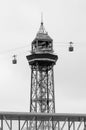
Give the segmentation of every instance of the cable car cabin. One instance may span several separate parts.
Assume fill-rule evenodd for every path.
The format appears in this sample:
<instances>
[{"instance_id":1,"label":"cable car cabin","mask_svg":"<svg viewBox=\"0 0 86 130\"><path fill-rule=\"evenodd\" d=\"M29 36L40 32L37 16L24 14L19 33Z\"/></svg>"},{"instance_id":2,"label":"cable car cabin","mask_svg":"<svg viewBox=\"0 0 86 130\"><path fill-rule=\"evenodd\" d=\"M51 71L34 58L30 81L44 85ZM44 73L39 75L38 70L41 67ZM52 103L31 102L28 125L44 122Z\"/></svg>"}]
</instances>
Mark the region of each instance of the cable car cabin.
<instances>
[{"instance_id":1,"label":"cable car cabin","mask_svg":"<svg viewBox=\"0 0 86 130\"><path fill-rule=\"evenodd\" d=\"M13 64L17 64L16 54L15 56L14 54L12 62Z\"/></svg>"},{"instance_id":2,"label":"cable car cabin","mask_svg":"<svg viewBox=\"0 0 86 130\"><path fill-rule=\"evenodd\" d=\"M74 51L74 47L72 46L70 46L69 49L70 52Z\"/></svg>"},{"instance_id":3,"label":"cable car cabin","mask_svg":"<svg viewBox=\"0 0 86 130\"><path fill-rule=\"evenodd\" d=\"M17 60L15 59L13 59L12 62L13 64L17 64Z\"/></svg>"},{"instance_id":4,"label":"cable car cabin","mask_svg":"<svg viewBox=\"0 0 86 130\"><path fill-rule=\"evenodd\" d=\"M74 47L71 45L74 43L70 42L69 45L70 43L69 50L70 52L74 51Z\"/></svg>"}]
</instances>

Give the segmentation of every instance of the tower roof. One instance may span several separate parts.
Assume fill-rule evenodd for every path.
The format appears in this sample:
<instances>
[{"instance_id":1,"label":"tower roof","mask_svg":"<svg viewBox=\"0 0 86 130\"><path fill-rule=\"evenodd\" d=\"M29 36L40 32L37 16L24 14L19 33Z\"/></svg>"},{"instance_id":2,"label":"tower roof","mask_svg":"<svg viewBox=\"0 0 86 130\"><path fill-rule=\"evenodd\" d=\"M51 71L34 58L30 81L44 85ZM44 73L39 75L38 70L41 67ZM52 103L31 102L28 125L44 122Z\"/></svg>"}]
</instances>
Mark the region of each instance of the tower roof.
<instances>
[{"instance_id":1,"label":"tower roof","mask_svg":"<svg viewBox=\"0 0 86 130\"><path fill-rule=\"evenodd\" d=\"M33 40L37 40L35 39L40 40L45 40L52 41L52 38L47 34L49 33L45 31L47 30L45 30L43 22L42 21L39 29L39 30L36 35L36 38Z\"/></svg>"},{"instance_id":2,"label":"tower roof","mask_svg":"<svg viewBox=\"0 0 86 130\"><path fill-rule=\"evenodd\" d=\"M43 34L47 34L47 33L44 27L43 23L42 21L39 29L39 30L37 34L42 33Z\"/></svg>"}]
</instances>

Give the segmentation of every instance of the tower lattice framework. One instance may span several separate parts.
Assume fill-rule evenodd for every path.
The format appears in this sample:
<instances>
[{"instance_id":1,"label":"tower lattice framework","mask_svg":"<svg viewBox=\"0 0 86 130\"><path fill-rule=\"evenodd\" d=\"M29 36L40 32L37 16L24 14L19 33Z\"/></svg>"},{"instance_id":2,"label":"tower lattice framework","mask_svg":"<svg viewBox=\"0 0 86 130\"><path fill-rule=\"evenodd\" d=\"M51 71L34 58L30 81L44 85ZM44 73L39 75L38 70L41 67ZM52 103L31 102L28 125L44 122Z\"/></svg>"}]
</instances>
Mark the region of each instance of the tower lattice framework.
<instances>
[{"instance_id":1,"label":"tower lattice framework","mask_svg":"<svg viewBox=\"0 0 86 130\"><path fill-rule=\"evenodd\" d=\"M53 68L58 58L58 56L53 53L53 41L46 31L45 30L43 23L42 21L38 32L35 39L33 40L31 45L32 47L31 51L31 55L28 55L27 57L29 64L31 67L31 84L30 107L30 112L35 113L55 113L55 102L54 85L54 75ZM51 121L44 122L40 121L33 121L31 122L30 123L30 128L31 130L34 129L47 130L52 129L53 122Z\"/></svg>"}]
</instances>

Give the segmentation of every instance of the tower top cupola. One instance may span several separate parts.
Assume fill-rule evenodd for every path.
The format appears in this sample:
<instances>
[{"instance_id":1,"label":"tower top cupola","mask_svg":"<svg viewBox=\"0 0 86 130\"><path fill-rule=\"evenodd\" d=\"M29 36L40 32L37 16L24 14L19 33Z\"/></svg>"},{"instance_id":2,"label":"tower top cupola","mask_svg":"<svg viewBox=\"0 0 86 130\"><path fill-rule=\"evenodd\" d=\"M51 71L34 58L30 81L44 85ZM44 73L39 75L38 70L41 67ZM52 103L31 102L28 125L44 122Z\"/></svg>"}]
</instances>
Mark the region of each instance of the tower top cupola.
<instances>
[{"instance_id":1,"label":"tower top cupola","mask_svg":"<svg viewBox=\"0 0 86 130\"><path fill-rule=\"evenodd\" d=\"M32 41L31 46L31 55L27 56L27 58L29 62L30 65L35 65L37 64L41 66L51 66L55 64L58 58L57 55L56 56L53 52L53 41L50 37L46 31L44 27L43 20L41 20L41 24L39 29L34 40Z\"/></svg>"},{"instance_id":2,"label":"tower top cupola","mask_svg":"<svg viewBox=\"0 0 86 130\"><path fill-rule=\"evenodd\" d=\"M43 20L42 18L41 21L40 27L37 33L35 38L32 42L32 53L41 53L45 52L52 53L53 51L53 41L51 37L49 36L44 27Z\"/></svg>"}]
</instances>

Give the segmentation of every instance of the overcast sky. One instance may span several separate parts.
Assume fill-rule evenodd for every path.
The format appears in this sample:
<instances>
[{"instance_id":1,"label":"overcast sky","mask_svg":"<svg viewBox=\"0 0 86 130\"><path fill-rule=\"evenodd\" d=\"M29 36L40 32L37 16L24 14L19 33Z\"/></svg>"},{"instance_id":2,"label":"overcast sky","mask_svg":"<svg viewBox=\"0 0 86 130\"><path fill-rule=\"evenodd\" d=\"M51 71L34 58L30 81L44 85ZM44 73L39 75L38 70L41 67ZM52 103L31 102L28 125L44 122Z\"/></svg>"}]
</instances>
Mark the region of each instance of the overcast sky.
<instances>
[{"instance_id":1,"label":"overcast sky","mask_svg":"<svg viewBox=\"0 0 86 130\"><path fill-rule=\"evenodd\" d=\"M48 33L52 38L54 42L53 42L55 53L59 57L56 65L54 68L55 94L56 112L65 113L65 112L74 113L86 113L86 56L86 0L1 0L0 3L0 111L29 111L30 85L30 68L26 59L26 55L29 54L30 49L31 45L31 42L35 37L40 25L41 19L41 12L43 12L43 19L45 28ZM68 52L68 42L74 42L74 52L72 53ZM12 58L13 54L17 54L18 64L13 66L12 62Z\"/></svg>"}]
</instances>

